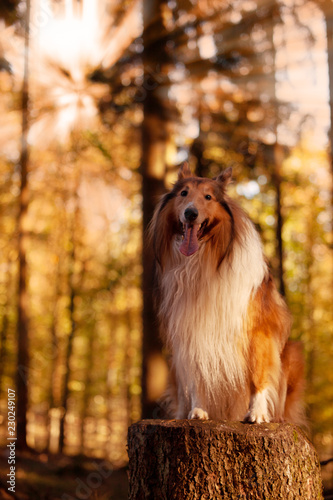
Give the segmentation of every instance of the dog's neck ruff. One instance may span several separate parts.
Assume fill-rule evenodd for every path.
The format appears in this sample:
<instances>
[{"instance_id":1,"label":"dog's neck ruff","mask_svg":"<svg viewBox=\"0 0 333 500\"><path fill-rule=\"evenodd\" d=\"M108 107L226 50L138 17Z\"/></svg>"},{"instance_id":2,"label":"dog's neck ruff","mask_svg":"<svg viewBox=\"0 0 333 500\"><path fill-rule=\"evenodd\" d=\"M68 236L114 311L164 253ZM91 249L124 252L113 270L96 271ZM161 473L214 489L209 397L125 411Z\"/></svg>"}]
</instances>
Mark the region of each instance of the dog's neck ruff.
<instances>
[{"instance_id":1,"label":"dog's neck ruff","mask_svg":"<svg viewBox=\"0 0 333 500\"><path fill-rule=\"evenodd\" d=\"M247 338L245 332L246 317L250 299L262 282L267 271L267 266L264 259L260 239L252 223L247 218L244 222L244 229L238 240L234 242L231 253L217 269L206 247L210 242L200 242L199 250L189 257L182 255L179 249L181 243L179 237L175 236L161 279L161 289L162 295L159 310L159 315L163 329L177 367L184 367L184 373L177 373L185 393L192 392L186 381L191 380L200 388L201 380L210 391L209 397L213 402L217 387L224 383L224 390L229 391L230 395L244 384L246 371L243 355L247 349Z\"/></svg>"}]
</instances>

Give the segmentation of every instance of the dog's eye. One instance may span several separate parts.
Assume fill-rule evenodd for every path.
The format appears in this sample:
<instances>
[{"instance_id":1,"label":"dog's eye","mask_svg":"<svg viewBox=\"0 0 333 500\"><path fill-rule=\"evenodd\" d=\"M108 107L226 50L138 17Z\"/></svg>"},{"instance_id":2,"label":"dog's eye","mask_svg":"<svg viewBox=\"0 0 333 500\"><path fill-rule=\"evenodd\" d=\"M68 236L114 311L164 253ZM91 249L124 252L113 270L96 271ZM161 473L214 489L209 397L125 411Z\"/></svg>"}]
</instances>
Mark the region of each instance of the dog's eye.
<instances>
[{"instance_id":1,"label":"dog's eye","mask_svg":"<svg viewBox=\"0 0 333 500\"><path fill-rule=\"evenodd\" d=\"M183 197L186 197L188 193L188 192L184 190L179 194Z\"/></svg>"},{"instance_id":2,"label":"dog's eye","mask_svg":"<svg viewBox=\"0 0 333 500\"><path fill-rule=\"evenodd\" d=\"M204 197L208 200L211 200L212 199L211 195L208 194Z\"/></svg>"}]
</instances>

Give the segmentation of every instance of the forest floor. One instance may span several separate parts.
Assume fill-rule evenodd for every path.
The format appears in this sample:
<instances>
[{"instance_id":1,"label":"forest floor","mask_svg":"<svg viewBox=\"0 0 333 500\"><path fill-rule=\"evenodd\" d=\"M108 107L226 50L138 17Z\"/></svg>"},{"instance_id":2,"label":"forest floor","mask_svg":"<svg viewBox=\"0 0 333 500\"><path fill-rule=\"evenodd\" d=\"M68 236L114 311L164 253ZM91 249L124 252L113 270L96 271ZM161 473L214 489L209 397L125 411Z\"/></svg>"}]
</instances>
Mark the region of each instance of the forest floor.
<instances>
[{"instance_id":1,"label":"forest floor","mask_svg":"<svg viewBox=\"0 0 333 500\"><path fill-rule=\"evenodd\" d=\"M128 500L128 485L126 468L114 469L109 462L99 459L93 459L85 457L71 457L58 455L56 456L44 454L39 455L32 453L17 453L15 467L15 494L9 491L10 484L8 484L10 468L8 461L8 451L1 449L0 454L0 499L7 500L90 500Z\"/></svg>"}]
</instances>

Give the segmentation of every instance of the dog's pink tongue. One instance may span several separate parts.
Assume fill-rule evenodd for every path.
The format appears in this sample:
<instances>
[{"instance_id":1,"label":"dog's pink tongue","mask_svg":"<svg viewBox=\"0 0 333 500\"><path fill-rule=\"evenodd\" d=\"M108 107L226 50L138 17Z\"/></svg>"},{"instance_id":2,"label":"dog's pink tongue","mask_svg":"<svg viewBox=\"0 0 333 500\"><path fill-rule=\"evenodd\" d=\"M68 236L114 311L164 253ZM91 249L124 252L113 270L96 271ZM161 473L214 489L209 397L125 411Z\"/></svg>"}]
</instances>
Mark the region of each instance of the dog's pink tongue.
<instances>
[{"instance_id":1,"label":"dog's pink tongue","mask_svg":"<svg viewBox=\"0 0 333 500\"><path fill-rule=\"evenodd\" d=\"M187 224L185 226L185 232L183 241L179 248L181 253L186 256L189 256L193 254L198 250L199 246L197 235L200 226L199 225L195 225L189 226L191 225Z\"/></svg>"}]
</instances>

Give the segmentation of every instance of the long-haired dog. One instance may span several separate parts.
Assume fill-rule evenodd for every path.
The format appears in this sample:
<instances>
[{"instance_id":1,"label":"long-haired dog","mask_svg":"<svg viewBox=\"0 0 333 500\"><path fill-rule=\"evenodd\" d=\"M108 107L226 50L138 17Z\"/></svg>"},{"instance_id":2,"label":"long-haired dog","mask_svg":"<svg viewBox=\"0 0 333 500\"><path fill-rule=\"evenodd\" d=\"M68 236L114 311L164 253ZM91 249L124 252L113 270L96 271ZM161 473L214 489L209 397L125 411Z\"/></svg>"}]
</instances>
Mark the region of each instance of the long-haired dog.
<instances>
[{"instance_id":1,"label":"long-haired dog","mask_svg":"<svg viewBox=\"0 0 333 500\"><path fill-rule=\"evenodd\" d=\"M299 343L289 341L291 318L285 303L275 287L263 253L260 238L248 216L225 192L232 177L232 168L225 170L215 180L194 177L187 164L183 164L173 189L162 198L156 209L150 228L156 260L158 292L157 305L161 334L171 354L170 386L168 390L169 414L172 418L223 419L253 422L287 421L302 424L303 414L301 399L303 384L303 359Z\"/></svg>"}]
</instances>

